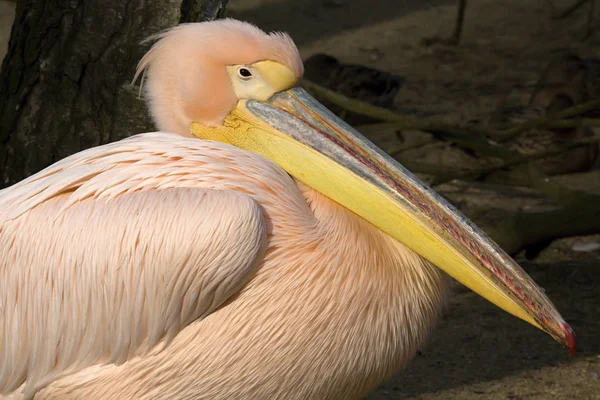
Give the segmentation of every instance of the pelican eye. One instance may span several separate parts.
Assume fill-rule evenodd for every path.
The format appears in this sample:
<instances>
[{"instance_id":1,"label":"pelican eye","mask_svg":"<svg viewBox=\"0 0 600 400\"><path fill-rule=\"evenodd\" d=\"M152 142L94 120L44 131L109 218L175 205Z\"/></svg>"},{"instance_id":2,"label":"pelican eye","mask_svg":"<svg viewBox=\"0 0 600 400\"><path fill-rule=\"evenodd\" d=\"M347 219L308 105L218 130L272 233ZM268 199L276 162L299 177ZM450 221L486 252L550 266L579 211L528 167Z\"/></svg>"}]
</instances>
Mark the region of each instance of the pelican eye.
<instances>
[{"instance_id":1,"label":"pelican eye","mask_svg":"<svg viewBox=\"0 0 600 400\"><path fill-rule=\"evenodd\" d=\"M250 70L249 69L244 67L240 67L237 71L237 74L240 79L246 81L252 78L252 74Z\"/></svg>"}]
</instances>

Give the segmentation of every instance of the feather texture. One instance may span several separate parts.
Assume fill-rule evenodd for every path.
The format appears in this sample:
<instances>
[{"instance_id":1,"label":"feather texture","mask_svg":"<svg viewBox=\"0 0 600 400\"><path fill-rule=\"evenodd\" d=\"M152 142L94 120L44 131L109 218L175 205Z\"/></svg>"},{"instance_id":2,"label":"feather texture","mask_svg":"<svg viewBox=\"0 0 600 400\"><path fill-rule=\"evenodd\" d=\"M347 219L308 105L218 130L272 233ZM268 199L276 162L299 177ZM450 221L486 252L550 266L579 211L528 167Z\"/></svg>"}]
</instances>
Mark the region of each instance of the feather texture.
<instances>
[{"instance_id":1,"label":"feather texture","mask_svg":"<svg viewBox=\"0 0 600 400\"><path fill-rule=\"evenodd\" d=\"M270 160L228 145L163 133L148 133L78 153L0 193L0 244L4 250L0 260L0 352L1 400L26 399L35 393L35 400L117 399L357 399L412 358L439 314L446 290L444 275L422 258L338 204L294 180Z\"/></svg>"},{"instance_id":2,"label":"feather texture","mask_svg":"<svg viewBox=\"0 0 600 400\"><path fill-rule=\"evenodd\" d=\"M264 251L266 240L266 229L261 207L250 197L240 191L204 189L202 180L214 165L201 157L199 150L217 150L226 146L206 146L206 142L163 134L149 134L91 150L68 158L23 182L13 189L0 192L0 206L3 211L0 223L0 310L0 393L12 392L26 380L25 395L33 393L58 377L98 363L121 364L132 357L146 352L164 338L166 345L185 325L212 312L249 279ZM178 152L187 152L185 162Z\"/></svg>"}]
</instances>

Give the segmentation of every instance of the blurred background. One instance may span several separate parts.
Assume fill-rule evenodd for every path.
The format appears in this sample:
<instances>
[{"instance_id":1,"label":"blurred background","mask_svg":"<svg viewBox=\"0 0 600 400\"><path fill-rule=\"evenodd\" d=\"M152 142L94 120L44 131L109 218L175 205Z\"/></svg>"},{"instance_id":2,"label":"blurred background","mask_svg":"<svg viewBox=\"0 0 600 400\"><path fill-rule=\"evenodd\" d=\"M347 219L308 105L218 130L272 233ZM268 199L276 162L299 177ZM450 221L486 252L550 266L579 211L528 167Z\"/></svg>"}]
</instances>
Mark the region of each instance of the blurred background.
<instances>
[{"instance_id":1,"label":"blurred background","mask_svg":"<svg viewBox=\"0 0 600 400\"><path fill-rule=\"evenodd\" d=\"M252 22L265 30L287 30L298 45L306 67L304 87L457 206L502 245L549 294L578 336L579 348L574 358L532 327L504 313L458 284L440 324L416 360L367 399L600 399L600 162L597 151L600 140L600 23L595 0L248 0L64 1L0 1L0 56L3 60L0 85L0 176L3 188L74 152L153 129L137 86L129 85L137 62L148 46L138 43L146 37L178 23L225 16Z\"/></svg>"}]
</instances>

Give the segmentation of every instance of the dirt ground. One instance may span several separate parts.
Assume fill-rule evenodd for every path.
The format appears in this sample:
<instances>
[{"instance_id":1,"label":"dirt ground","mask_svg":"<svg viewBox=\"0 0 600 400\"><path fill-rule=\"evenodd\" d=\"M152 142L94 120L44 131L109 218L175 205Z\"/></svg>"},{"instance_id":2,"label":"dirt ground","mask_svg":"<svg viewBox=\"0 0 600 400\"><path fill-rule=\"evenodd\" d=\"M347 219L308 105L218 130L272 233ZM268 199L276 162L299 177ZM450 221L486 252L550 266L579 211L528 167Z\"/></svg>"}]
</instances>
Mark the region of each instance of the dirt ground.
<instances>
[{"instance_id":1,"label":"dirt ground","mask_svg":"<svg viewBox=\"0 0 600 400\"><path fill-rule=\"evenodd\" d=\"M403 76L407 79L396 99L396 106L436 114L448 120L463 121L490 114L506 95L537 80L541 70L557 50L572 48L590 56L600 57L600 40L595 36L583 46L578 39L584 32L585 9L570 18L558 21L551 19L552 7L563 9L572 1L528 0L471 0L467 10L463 44L459 48L437 45L429 47L422 45L422 39L437 35L448 35L451 31L456 8L454 1L424 0L229 0L228 16L254 22L266 30L288 30L299 46L304 58L318 52L330 53L343 61L371 66ZM425 399L600 399L600 249L600 236L564 239L556 241L532 260L525 260L522 254L516 258L545 290L577 333L579 351L572 357L549 337L536 329L506 314L473 293L457 285L444 317L421 353L407 368L369 396L368 400ZM527 190L517 189L502 196L481 186L462 187L458 182L444 186L444 194L454 201L522 209L534 209L544 202L543 198ZM569 181L585 190L600 191L600 170ZM11 7L0 1L0 52Z\"/></svg>"}]
</instances>

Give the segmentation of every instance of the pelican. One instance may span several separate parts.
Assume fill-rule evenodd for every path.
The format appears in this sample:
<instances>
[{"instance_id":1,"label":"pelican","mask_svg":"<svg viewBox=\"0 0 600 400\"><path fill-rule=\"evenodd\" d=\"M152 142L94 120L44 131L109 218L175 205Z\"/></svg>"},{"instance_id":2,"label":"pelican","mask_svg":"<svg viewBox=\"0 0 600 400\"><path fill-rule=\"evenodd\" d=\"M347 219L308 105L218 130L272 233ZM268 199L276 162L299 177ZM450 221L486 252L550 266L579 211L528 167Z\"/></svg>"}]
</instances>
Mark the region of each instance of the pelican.
<instances>
[{"instance_id":1,"label":"pelican","mask_svg":"<svg viewBox=\"0 0 600 400\"><path fill-rule=\"evenodd\" d=\"M504 251L442 198L297 86L304 70L296 47L288 34L263 32L249 23L230 19L177 26L158 36L151 50L141 59L136 76L145 73L145 91L151 114L159 130L79 152L0 192L0 399L358 399L411 360L433 327L448 291L447 273L509 313L546 332L573 351L575 335L543 292Z\"/></svg>"}]
</instances>

